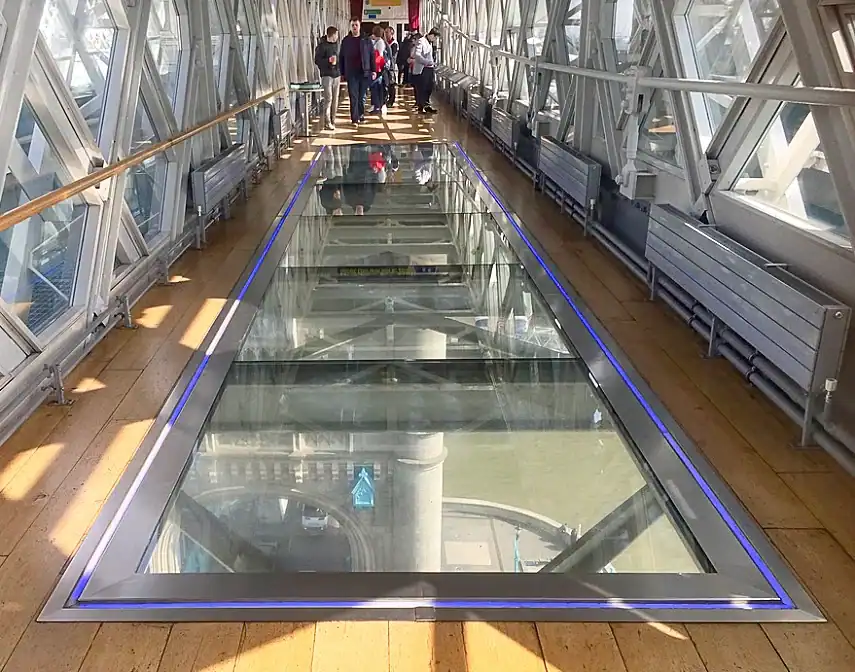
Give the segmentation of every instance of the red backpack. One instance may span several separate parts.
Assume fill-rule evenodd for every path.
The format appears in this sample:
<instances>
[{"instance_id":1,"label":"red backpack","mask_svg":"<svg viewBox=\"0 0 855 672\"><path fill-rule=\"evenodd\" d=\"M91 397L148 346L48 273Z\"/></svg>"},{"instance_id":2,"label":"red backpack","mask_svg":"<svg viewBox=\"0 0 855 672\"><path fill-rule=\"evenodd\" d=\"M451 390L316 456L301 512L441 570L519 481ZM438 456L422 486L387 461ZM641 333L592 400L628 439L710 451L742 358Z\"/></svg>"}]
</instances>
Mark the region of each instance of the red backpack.
<instances>
[{"instance_id":1,"label":"red backpack","mask_svg":"<svg viewBox=\"0 0 855 672\"><path fill-rule=\"evenodd\" d=\"M378 74L382 72L385 66L385 58L382 53L374 49L374 64L375 72Z\"/></svg>"}]
</instances>

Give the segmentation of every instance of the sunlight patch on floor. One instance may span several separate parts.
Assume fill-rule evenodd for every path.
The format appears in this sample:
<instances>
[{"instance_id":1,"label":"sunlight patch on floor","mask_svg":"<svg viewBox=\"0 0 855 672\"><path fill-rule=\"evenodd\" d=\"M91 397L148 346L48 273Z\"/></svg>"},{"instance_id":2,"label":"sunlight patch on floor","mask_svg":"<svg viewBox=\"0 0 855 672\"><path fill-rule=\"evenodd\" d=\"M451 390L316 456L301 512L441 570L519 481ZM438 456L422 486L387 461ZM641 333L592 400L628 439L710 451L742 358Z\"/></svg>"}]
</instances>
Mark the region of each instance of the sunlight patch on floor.
<instances>
[{"instance_id":1,"label":"sunlight patch on floor","mask_svg":"<svg viewBox=\"0 0 855 672\"><path fill-rule=\"evenodd\" d=\"M162 324L171 311L173 307L172 305L158 305L145 308L139 316L135 318L135 324L144 329L156 329Z\"/></svg>"},{"instance_id":2,"label":"sunlight patch on floor","mask_svg":"<svg viewBox=\"0 0 855 672\"><path fill-rule=\"evenodd\" d=\"M100 390L105 389L106 386L103 382L96 378L90 377L84 377L73 387L72 392L77 395L83 394Z\"/></svg>"},{"instance_id":3,"label":"sunlight patch on floor","mask_svg":"<svg viewBox=\"0 0 855 672\"><path fill-rule=\"evenodd\" d=\"M685 640L689 638L682 633L666 624L657 622L650 621L647 625L664 635L674 639Z\"/></svg>"},{"instance_id":4,"label":"sunlight patch on floor","mask_svg":"<svg viewBox=\"0 0 855 672\"><path fill-rule=\"evenodd\" d=\"M20 453L0 472L0 483L7 482L0 495L4 501L20 501L26 498L47 472L64 447L64 443L48 443ZM38 459L32 460L37 455ZM0 506L4 505L0 501Z\"/></svg>"},{"instance_id":5,"label":"sunlight patch on floor","mask_svg":"<svg viewBox=\"0 0 855 672\"><path fill-rule=\"evenodd\" d=\"M152 425L154 420L137 421L114 421L105 427L78 464L88 466L90 470L61 517L49 531L50 540L54 547L68 556L72 555L106 499Z\"/></svg>"},{"instance_id":6,"label":"sunlight patch on floor","mask_svg":"<svg viewBox=\"0 0 855 672\"><path fill-rule=\"evenodd\" d=\"M195 350L199 347L219 314L225 305L227 300L223 298L206 299L201 307L185 330L179 342L184 346Z\"/></svg>"}]
</instances>

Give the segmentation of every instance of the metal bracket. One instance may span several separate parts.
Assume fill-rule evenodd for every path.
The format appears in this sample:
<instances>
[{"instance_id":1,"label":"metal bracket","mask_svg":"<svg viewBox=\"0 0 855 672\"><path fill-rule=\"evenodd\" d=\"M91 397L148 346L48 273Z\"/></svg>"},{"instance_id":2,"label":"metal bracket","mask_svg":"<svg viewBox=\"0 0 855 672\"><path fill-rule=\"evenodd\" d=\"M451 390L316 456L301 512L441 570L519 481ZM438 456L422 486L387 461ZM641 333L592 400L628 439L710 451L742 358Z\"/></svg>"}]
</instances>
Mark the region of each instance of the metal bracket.
<instances>
[{"instance_id":1,"label":"metal bracket","mask_svg":"<svg viewBox=\"0 0 855 672\"><path fill-rule=\"evenodd\" d=\"M51 382L42 386L40 390L52 392L54 398L50 405L61 406L71 406L75 400L66 397L64 384L61 367L58 363L51 365L45 365L45 370L48 371L51 377Z\"/></svg>"},{"instance_id":2,"label":"metal bracket","mask_svg":"<svg viewBox=\"0 0 855 672\"><path fill-rule=\"evenodd\" d=\"M124 295L118 298L119 308L119 312L116 314L122 316L122 328L134 330L139 326L135 324L133 318L131 311L130 301L128 295Z\"/></svg>"},{"instance_id":3,"label":"metal bracket","mask_svg":"<svg viewBox=\"0 0 855 672\"><path fill-rule=\"evenodd\" d=\"M706 354L706 358L711 359L718 357L718 348L720 337L721 323L716 316L712 316L712 319L710 329L710 334L707 353Z\"/></svg>"},{"instance_id":4,"label":"metal bracket","mask_svg":"<svg viewBox=\"0 0 855 672\"><path fill-rule=\"evenodd\" d=\"M197 215L195 229L195 249L200 250L204 248L206 240L205 217L201 206L197 206Z\"/></svg>"}]
</instances>

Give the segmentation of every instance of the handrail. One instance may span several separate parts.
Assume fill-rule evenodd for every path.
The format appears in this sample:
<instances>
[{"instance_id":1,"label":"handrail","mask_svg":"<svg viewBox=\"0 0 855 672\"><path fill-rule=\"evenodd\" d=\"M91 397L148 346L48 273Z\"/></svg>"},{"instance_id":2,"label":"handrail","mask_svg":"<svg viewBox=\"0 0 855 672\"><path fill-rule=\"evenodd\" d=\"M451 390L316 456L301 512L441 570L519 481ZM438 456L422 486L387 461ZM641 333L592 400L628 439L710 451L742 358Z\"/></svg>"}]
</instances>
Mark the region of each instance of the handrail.
<instances>
[{"instance_id":1,"label":"handrail","mask_svg":"<svg viewBox=\"0 0 855 672\"><path fill-rule=\"evenodd\" d=\"M35 198L26 203L0 215L0 233L29 218L117 175L127 169L140 164L150 157L165 151L247 110L257 106L284 92L290 92L290 86L281 87L248 102L226 110L206 121L180 132L168 139L151 145L112 164L99 169L82 178Z\"/></svg>"},{"instance_id":2,"label":"handrail","mask_svg":"<svg viewBox=\"0 0 855 672\"><path fill-rule=\"evenodd\" d=\"M745 82L724 82L715 80L643 76L630 75L577 66L557 64L512 53L473 38L447 19L441 19L441 23L446 25L450 31L472 44L491 53L496 57L504 57L543 70L570 74L585 78L629 84L635 83L639 86L653 89L726 95L737 97L748 97L776 101L835 107L855 107L855 89L832 87L804 86L795 87L781 84L768 84Z\"/></svg>"}]
</instances>

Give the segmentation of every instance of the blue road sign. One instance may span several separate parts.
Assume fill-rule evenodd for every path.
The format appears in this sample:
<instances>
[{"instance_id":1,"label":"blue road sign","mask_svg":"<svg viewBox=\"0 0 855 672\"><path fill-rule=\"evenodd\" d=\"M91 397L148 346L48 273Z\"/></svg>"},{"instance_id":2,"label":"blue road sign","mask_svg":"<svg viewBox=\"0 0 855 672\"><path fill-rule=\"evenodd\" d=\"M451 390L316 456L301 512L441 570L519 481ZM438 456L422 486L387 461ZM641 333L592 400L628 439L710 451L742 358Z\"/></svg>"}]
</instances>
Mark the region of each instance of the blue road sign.
<instances>
[{"instance_id":1,"label":"blue road sign","mask_svg":"<svg viewBox=\"0 0 855 672\"><path fill-rule=\"evenodd\" d=\"M362 466L354 468L355 478L355 482L351 492L352 496L352 504L354 509L370 509L374 508L375 496L375 489L373 477L373 468Z\"/></svg>"}]
</instances>

